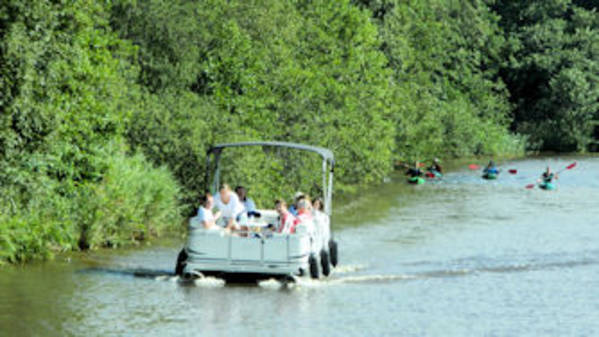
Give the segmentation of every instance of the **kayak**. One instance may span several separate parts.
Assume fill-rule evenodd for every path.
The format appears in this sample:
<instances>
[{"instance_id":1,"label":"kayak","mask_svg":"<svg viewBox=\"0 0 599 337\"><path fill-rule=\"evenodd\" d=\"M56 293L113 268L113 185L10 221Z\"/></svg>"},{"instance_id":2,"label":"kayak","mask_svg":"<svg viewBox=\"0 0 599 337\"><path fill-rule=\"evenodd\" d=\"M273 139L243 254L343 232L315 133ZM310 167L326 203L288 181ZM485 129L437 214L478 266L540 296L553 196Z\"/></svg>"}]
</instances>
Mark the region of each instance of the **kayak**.
<instances>
[{"instance_id":1,"label":"kayak","mask_svg":"<svg viewBox=\"0 0 599 337\"><path fill-rule=\"evenodd\" d=\"M495 173L484 173L482 176L483 179L492 180L497 179L497 175L499 174Z\"/></svg>"},{"instance_id":2,"label":"kayak","mask_svg":"<svg viewBox=\"0 0 599 337\"><path fill-rule=\"evenodd\" d=\"M428 178L432 179L437 178L442 178L443 174L438 171L434 170L428 170L425 175L427 179Z\"/></svg>"},{"instance_id":3,"label":"kayak","mask_svg":"<svg viewBox=\"0 0 599 337\"><path fill-rule=\"evenodd\" d=\"M411 177L407 179L408 183L413 184L423 184L425 183L425 179L421 177Z\"/></svg>"},{"instance_id":4,"label":"kayak","mask_svg":"<svg viewBox=\"0 0 599 337\"><path fill-rule=\"evenodd\" d=\"M540 184L539 183L539 188L546 190L552 190L556 189L556 185L554 183L550 182L544 182Z\"/></svg>"}]
</instances>

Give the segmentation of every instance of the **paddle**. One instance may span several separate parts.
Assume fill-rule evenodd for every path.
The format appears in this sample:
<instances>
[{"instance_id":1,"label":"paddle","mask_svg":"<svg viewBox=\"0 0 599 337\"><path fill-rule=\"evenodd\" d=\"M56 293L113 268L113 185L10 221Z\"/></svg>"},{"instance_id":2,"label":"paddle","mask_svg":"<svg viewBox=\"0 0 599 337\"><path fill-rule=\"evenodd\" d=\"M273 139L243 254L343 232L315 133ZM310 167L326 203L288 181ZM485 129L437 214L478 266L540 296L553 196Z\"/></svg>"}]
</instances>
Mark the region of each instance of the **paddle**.
<instances>
[{"instance_id":1,"label":"paddle","mask_svg":"<svg viewBox=\"0 0 599 337\"><path fill-rule=\"evenodd\" d=\"M471 170L478 170L482 167L480 165L474 164L469 164L468 167ZM510 169L507 171L511 174L517 174L517 169Z\"/></svg>"},{"instance_id":2,"label":"paddle","mask_svg":"<svg viewBox=\"0 0 599 337\"><path fill-rule=\"evenodd\" d=\"M577 162L573 162L573 163L567 166L563 169L559 170L556 174L557 175L562 172L566 170L569 170L573 168L577 165ZM529 184L524 187L527 189L531 189L535 187L537 185L535 184Z\"/></svg>"}]
</instances>

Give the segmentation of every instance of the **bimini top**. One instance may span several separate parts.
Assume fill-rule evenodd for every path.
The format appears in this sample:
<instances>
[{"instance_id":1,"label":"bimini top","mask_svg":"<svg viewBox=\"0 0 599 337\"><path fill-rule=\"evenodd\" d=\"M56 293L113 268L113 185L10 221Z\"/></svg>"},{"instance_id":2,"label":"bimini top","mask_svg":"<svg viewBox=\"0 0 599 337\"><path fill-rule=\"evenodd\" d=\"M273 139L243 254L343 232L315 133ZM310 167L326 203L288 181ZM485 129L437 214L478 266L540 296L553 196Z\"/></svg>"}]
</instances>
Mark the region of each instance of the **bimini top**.
<instances>
[{"instance_id":1,"label":"bimini top","mask_svg":"<svg viewBox=\"0 0 599 337\"><path fill-rule=\"evenodd\" d=\"M328 160L332 164L334 164L334 156L332 151L328 149L320 147L313 146L297 143L284 142L268 141L255 141L253 142L242 142L232 143L218 144L213 146L208 149L207 154L209 155L212 153L218 153L222 151L222 149L229 147L259 146L282 147L290 148L308 151L315 152L322 156L324 160Z\"/></svg>"}]
</instances>

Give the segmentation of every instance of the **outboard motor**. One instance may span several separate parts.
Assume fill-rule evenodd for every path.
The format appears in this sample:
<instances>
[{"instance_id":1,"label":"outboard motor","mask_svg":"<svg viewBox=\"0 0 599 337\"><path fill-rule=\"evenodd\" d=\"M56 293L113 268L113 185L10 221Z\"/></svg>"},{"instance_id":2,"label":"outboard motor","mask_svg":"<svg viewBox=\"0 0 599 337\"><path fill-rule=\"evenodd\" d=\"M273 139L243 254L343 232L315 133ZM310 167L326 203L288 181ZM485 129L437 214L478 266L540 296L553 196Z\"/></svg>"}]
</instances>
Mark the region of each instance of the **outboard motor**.
<instances>
[{"instance_id":1,"label":"outboard motor","mask_svg":"<svg viewBox=\"0 0 599 337\"><path fill-rule=\"evenodd\" d=\"M185 248L183 248L179 253L177 259L175 270L175 275L179 276L181 277L187 261L188 255L185 250Z\"/></svg>"},{"instance_id":2,"label":"outboard motor","mask_svg":"<svg viewBox=\"0 0 599 337\"><path fill-rule=\"evenodd\" d=\"M337 242L332 239L330 240L329 241L329 248L330 262L333 267L336 267L338 264L338 247Z\"/></svg>"}]
</instances>

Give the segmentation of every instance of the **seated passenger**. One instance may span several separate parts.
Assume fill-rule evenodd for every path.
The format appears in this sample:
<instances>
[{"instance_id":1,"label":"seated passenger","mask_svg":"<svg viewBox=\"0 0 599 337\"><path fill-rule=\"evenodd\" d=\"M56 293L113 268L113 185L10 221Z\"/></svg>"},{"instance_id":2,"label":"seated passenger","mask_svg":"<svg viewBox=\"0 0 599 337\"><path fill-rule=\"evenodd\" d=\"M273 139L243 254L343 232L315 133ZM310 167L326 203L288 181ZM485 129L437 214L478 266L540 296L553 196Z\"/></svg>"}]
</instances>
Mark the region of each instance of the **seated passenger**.
<instances>
[{"instance_id":1,"label":"seated passenger","mask_svg":"<svg viewBox=\"0 0 599 337\"><path fill-rule=\"evenodd\" d=\"M220 211L215 215L213 214L212 209L214 205L214 201L212 196L209 192L200 197L200 206L196 216L190 220L190 229L204 228L207 229L216 229L220 228L216 225L216 221L220 216Z\"/></svg>"},{"instance_id":2,"label":"seated passenger","mask_svg":"<svg viewBox=\"0 0 599 337\"><path fill-rule=\"evenodd\" d=\"M247 197L247 192L244 186L237 186L235 189L236 194L237 194L239 199L243 204L245 211L249 217L253 216L260 217L260 213L256 211L256 207L254 202L251 198Z\"/></svg>"},{"instance_id":3,"label":"seated passenger","mask_svg":"<svg viewBox=\"0 0 599 337\"><path fill-rule=\"evenodd\" d=\"M299 225L304 225L309 233L312 233L314 230L314 225L312 211L312 206L310 200L306 197L299 200L297 205L298 207L298 216L297 214L298 224L293 228L293 232L295 232L295 228Z\"/></svg>"},{"instance_id":4,"label":"seated passenger","mask_svg":"<svg viewBox=\"0 0 599 337\"><path fill-rule=\"evenodd\" d=\"M279 222L275 231L279 233L288 234L295 232L295 227L297 223L297 219L288 211L285 201L279 199L275 201L275 209L279 215Z\"/></svg>"},{"instance_id":5,"label":"seated passenger","mask_svg":"<svg viewBox=\"0 0 599 337\"><path fill-rule=\"evenodd\" d=\"M214 201L216 206L219 210L225 223L225 229L234 230L240 230L240 223L244 223L247 221L247 217L244 211L244 207L236 194L231 191L229 185L224 184L219 187L219 194L215 196Z\"/></svg>"},{"instance_id":6,"label":"seated passenger","mask_svg":"<svg viewBox=\"0 0 599 337\"><path fill-rule=\"evenodd\" d=\"M297 192L294 196L294 200L292 205L289 207L289 211L295 216L299 215L298 214L297 209L297 203L301 200L305 198L305 195L301 192Z\"/></svg>"}]
</instances>

